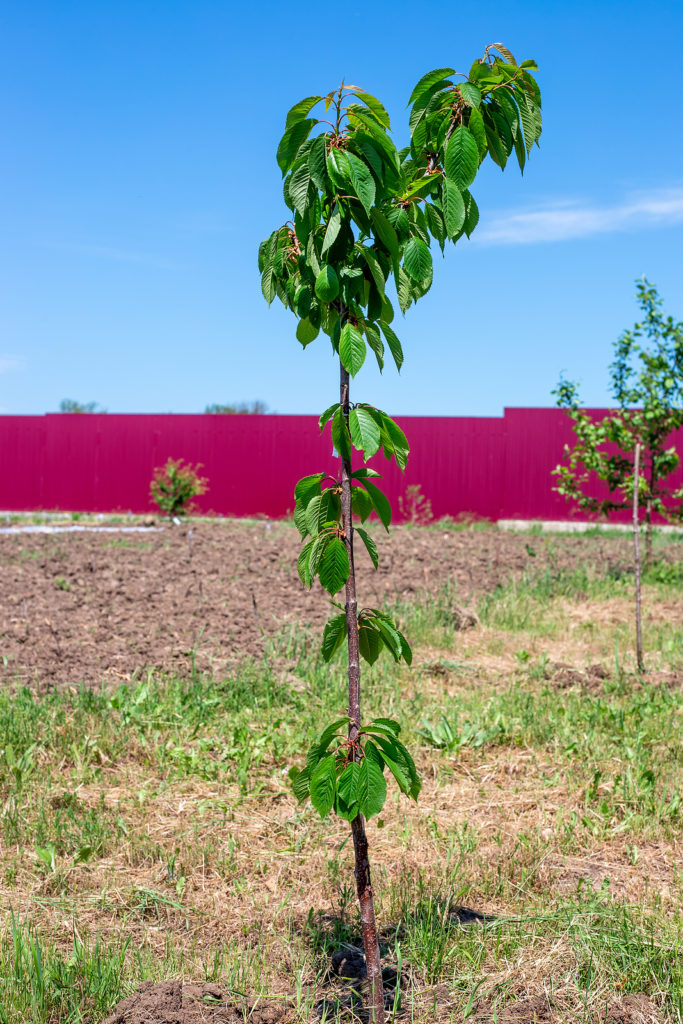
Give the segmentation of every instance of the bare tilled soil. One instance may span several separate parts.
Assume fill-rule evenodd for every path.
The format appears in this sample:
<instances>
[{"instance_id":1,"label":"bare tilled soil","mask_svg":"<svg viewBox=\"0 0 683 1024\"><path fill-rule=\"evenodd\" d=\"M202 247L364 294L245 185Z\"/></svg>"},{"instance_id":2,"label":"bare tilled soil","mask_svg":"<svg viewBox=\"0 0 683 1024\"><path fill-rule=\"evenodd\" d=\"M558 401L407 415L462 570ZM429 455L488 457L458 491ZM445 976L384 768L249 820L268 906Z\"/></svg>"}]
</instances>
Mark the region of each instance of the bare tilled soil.
<instances>
[{"instance_id":1,"label":"bare tilled soil","mask_svg":"<svg viewBox=\"0 0 683 1024\"><path fill-rule=\"evenodd\" d=\"M189 670L193 657L197 670L219 672L240 657L260 654L267 637L298 623L321 624L329 615L329 600L318 584L308 593L297 578L296 560L300 547L297 531L286 522L202 522L138 534L98 533L0 536L2 656L0 681L44 687L71 683L97 686L127 680L135 670L150 667L176 672ZM526 570L567 567L589 561L610 568L627 567L631 556L629 538L536 537L530 538L492 530L458 530L433 528L425 529L398 528L389 536L374 528L380 551L379 571L374 572L363 550L358 553L359 593L364 604L435 595L448 584L453 600L466 605Z\"/></svg>"}]
</instances>

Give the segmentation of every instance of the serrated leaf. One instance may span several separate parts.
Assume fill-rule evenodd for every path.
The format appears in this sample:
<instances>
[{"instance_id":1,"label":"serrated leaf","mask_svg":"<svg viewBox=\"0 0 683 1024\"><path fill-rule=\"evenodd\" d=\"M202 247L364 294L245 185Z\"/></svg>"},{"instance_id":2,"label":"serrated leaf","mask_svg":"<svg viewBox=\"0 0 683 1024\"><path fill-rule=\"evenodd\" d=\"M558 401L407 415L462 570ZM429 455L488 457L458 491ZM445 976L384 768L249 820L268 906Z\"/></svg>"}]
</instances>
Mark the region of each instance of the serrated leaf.
<instances>
[{"instance_id":1,"label":"serrated leaf","mask_svg":"<svg viewBox=\"0 0 683 1024\"><path fill-rule=\"evenodd\" d=\"M342 588L348 579L350 570L348 553L344 542L339 537L332 537L327 544L320 565L318 575L322 586L333 596Z\"/></svg>"},{"instance_id":2,"label":"serrated leaf","mask_svg":"<svg viewBox=\"0 0 683 1024\"><path fill-rule=\"evenodd\" d=\"M339 353L342 364L352 377L356 375L364 363L366 356L366 346L364 338L357 327L348 322L342 328L339 346Z\"/></svg>"},{"instance_id":3,"label":"serrated leaf","mask_svg":"<svg viewBox=\"0 0 683 1024\"><path fill-rule=\"evenodd\" d=\"M393 736L397 737L401 731L401 725L395 720L383 717L379 717L372 720L366 728L371 731L373 727L378 727L384 730L388 730Z\"/></svg>"},{"instance_id":4,"label":"serrated leaf","mask_svg":"<svg viewBox=\"0 0 683 1024\"><path fill-rule=\"evenodd\" d=\"M293 171L289 179L289 194L292 205L298 210L301 215L305 214L309 204L309 195L310 173L307 161L305 161Z\"/></svg>"},{"instance_id":5,"label":"serrated leaf","mask_svg":"<svg viewBox=\"0 0 683 1024\"><path fill-rule=\"evenodd\" d=\"M479 151L474 137L467 127L460 125L455 131L446 144L444 167L447 178L453 182L460 191L468 187L475 178L479 164Z\"/></svg>"},{"instance_id":6,"label":"serrated leaf","mask_svg":"<svg viewBox=\"0 0 683 1024\"><path fill-rule=\"evenodd\" d=\"M409 98L408 105L412 104L432 86L442 80L447 79L452 75L455 74L455 70L451 68L441 68L429 72L422 76L415 86Z\"/></svg>"},{"instance_id":7,"label":"serrated leaf","mask_svg":"<svg viewBox=\"0 0 683 1024\"><path fill-rule=\"evenodd\" d=\"M497 49L502 56L511 64L515 66L517 65L517 62L510 50L501 43L492 43L489 48L493 48Z\"/></svg>"},{"instance_id":8,"label":"serrated leaf","mask_svg":"<svg viewBox=\"0 0 683 1024\"><path fill-rule=\"evenodd\" d=\"M397 369L400 373L404 358L401 343L391 327L384 321L384 320L380 320L380 327L384 336L395 363Z\"/></svg>"},{"instance_id":9,"label":"serrated leaf","mask_svg":"<svg viewBox=\"0 0 683 1024\"><path fill-rule=\"evenodd\" d=\"M325 728L318 738L317 743L325 752L329 744L339 731L340 728L347 725L349 720L347 715L337 720L325 727Z\"/></svg>"},{"instance_id":10,"label":"serrated leaf","mask_svg":"<svg viewBox=\"0 0 683 1024\"><path fill-rule=\"evenodd\" d=\"M297 560L297 572L304 586L311 588L312 584L312 579L309 568L309 559L314 542L311 539L302 549Z\"/></svg>"},{"instance_id":11,"label":"serrated leaf","mask_svg":"<svg viewBox=\"0 0 683 1024\"><path fill-rule=\"evenodd\" d=\"M321 433L327 423L340 406L338 402L332 405L325 410L320 417L318 423Z\"/></svg>"},{"instance_id":12,"label":"serrated leaf","mask_svg":"<svg viewBox=\"0 0 683 1024\"><path fill-rule=\"evenodd\" d=\"M465 232L469 238L479 222L479 210L473 196L467 191L463 196L466 212L464 227Z\"/></svg>"},{"instance_id":13,"label":"serrated leaf","mask_svg":"<svg viewBox=\"0 0 683 1024\"><path fill-rule=\"evenodd\" d=\"M301 500L307 503L316 494L320 494L320 485L326 474L322 473L310 474L300 479L295 486L294 495L296 502Z\"/></svg>"},{"instance_id":14,"label":"serrated leaf","mask_svg":"<svg viewBox=\"0 0 683 1024\"><path fill-rule=\"evenodd\" d=\"M276 291L272 265L265 268L262 274L261 281L262 294L268 303L270 305L275 297Z\"/></svg>"},{"instance_id":15,"label":"serrated leaf","mask_svg":"<svg viewBox=\"0 0 683 1024\"><path fill-rule=\"evenodd\" d=\"M378 569L378 550L376 544L371 536L362 527L355 527L355 531L359 534L367 550L375 569Z\"/></svg>"},{"instance_id":16,"label":"serrated leaf","mask_svg":"<svg viewBox=\"0 0 683 1024\"><path fill-rule=\"evenodd\" d=\"M469 82L463 82L460 87L461 94L466 103L467 103L472 107L477 108L480 106L482 98L482 93L478 87Z\"/></svg>"},{"instance_id":17,"label":"serrated leaf","mask_svg":"<svg viewBox=\"0 0 683 1024\"><path fill-rule=\"evenodd\" d=\"M284 176L292 165L301 146L306 140L317 122L312 119L296 121L288 127L282 137L277 150L277 162Z\"/></svg>"},{"instance_id":18,"label":"serrated leaf","mask_svg":"<svg viewBox=\"0 0 683 1024\"><path fill-rule=\"evenodd\" d=\"M314 325L309 317L305 317L299 321L296 331L297 340L301 343L304 348L309 344L316 339L319 333L319 327Z\"/></svg>"},{"instance_id":19,"label":"serrated leaf","mask_svg":"<svg viewBox=\"0 0 683 1024\"><path fill-rule=\"evenodd\" d=\"M352 442L356 449L362 451L366 462L371 457L376 454L380 446L380 430L373 418L366 409L360 408L350 409L349 418L349 424Z\"/></svg>"},{"instance_id":20,"label":"serrated leaf","mask_svg":"<svg viewBox=\"0 0 683 1024\"><path fill-rule=\"evenodd\" d=\"M382 475L370 467L361 467L353 472L350 476L354 479L361 480L365 478L382 478Z\"/></svg>"},{"instance_id":21,"label":"serrated leaf","mask_svg":"<svg viewBox=\"0 0 683 1024\"><path fill-rule=\"evenodd\" d=\"M366 492L360 487L353 487L351 496L352 506L352 511L364 522L372 512L374 507L371 500Z\"/></svg>"},{"instance_id":22,"label":"serrated leaf","mask_svg":"<svg viewBox=\"0 0 683 1024\"><path fill-rule=\"evenodd\" d=\"M308 316L311 306L311 288L307 285L300 285L295 292L294 301L295 311L299 317L304 318Z\"/></svg>"},{"instance_id":23,"label":"serrated leaf","mask_svg":"<svg viewBox=\"0 0 683 1024\"><path fill-rule=\"evenodd\" d=\"M466 212L463 197L456 185L448 177L443 180L442 204L447 233L449 238L456 236L461 230L465 221Z\"/></svg>"},{"instance_id":24,"label":"serrated leaf","mask_svg":"<svg viewBox=\"0 0 683 1024\"><path fill-rule=\"evenodd\" d=\"M396 662L400 661L402 654L402 643L398 632L393 624L388 621L383 617L376 617L375 622L385 644L390 651Z\"/></svg>"},{"instance_id":25,"label":"serrated leaf","mask_svg":"<svg viewBox=\"0 0 683 1024\"><path fill-rule=\"evenodd\" d=\"M311 802L322 818L330 812L333 806L336 789L336 763L334 755L330 755L321 760L311 775L310 786L310 794Z\"/></svg>"},{"instance_id":26,"label":"serrated leaf","mask_svg":"<svg viewBox=\"0 0 683 1024\"><path fill-rule=\"evenodd\" d=\"M296 799L299 803L303 803L309 796L310 784L310 774L307 768L300 770L293 766L288 773L292 789Z\"/></svg>"},{"instance_id":27,"label":"serrated leaf","mask_svg":"<svg viewBox=\"0 0 683 1024\"><path fill-rule=\"evenodd\" d=\"M321 252L321 256L324 256L328 249L331 247L338 236L342 223L342 218L339 204L335 204L334 210L326 228Z\"/></svg>"},{"instance_id":28,"label":"serrated leaf","mask_svg":"<svg viewBox=\"0 0 683 1024\"><path fill-rule=\"evenodd\" d=\"M388 219L383 212L376 208L371 211L371 219L375 230L375 234L386 248L390 255L395 259L399 259L399 245L397 233Z\"/></svg>"},{"instance_id":29,"label":"serrated leaf","mask_svg":"<svg viewBox=\"0 0 683 1024\"><path fill-rule=\"evenodd\" d=\"M381 373L384 365L383 354L384 356L384 348L378 328L375 324L366 321L365 326L365 332L368 344L375 355Z\"/></svg>"},{"instance_id":30,"label":"serrated leaf","mask_svg":"<svg viewBox=\"0 0 683 1024\"><path fill-rule=\"evenodd\" d=\"M369 216L375 200L376 191L375 182L371 172L366 163L350 151L346 153L349 165L350 177L354 191Z\"/></svg>"},{"instance_id":31,"label":"serrated leaf","mask_svg":"<svg viewBox=\"0 0 683 1024\"><path fill-rule=\"evenodd\" d=\"M350 181L350 168L346 152L336 148L331 148L327 154L327 171L333 185L336 190L340 190L347 191Z\"/></svg>"},{"instance_id":32,"label":"serrated leaf","mask_svg":"<svg viewBox=\"0 0 683 1024\"><path fill-rule=\"evenodd\" d=\"M335 653L342 644L347 634L346 614L341 614L328 621L324 628L322 644L321 650L324 662L329 662Z\"/></svg>"},{"instance_id":33,"label":"serrated leaf","mask_svg":"<svg viewBox=\"0 0 683 1024\"><path fill-rule=\"evenodd\" d=\"M286 129L305 118L311 110L323 97L317 96L310 96L299 101L290 108L286 118Z\"/></svg>"},{"instance_id":34,"label":"serrated leaf","mask_svg":"<svg viewBox=\"0 0 683 1024\"><path fill-rule=\"evenodd\" d=\"M408 441L404 433L398 425L389 417L384 414L383 421L383 426L391 441L393 448L393 453L397 464L402 471L406 468L408 456L410 450Z\"/></svg>"},{"instance_id":35,"label":"serrated leaf","mask_svg":"<svg viewBox=\"0 0 683 1024\"><path fill-rule=\"evenodd\" d=\"M384 295L385 285L385 278L378 260L374 252L370 249L364 246L360 246L360 251L367 264L372 276L374 283L381 297Z\"/></svg>"},{"instance_id":36,"label":"serrated leaf","mask_svg":"<svg viewBox=\"0 0 683 1024\"><path fill-rule=\"evenodd\" d=\"M330 183L327 171L326 148L326 140L324 135L319 135L312 143L308 155L308 164L311 177L317 189L322 192L326 192Z\"/></svg>"},{"instance_id":37,"label":"serrated leaf","mask_svg":"<svg viewBox=\"0 0 683 1024\"><path fill-rule=\"evenodd\" d=\"M315 294L320 301L327 304L333 301L338 297L340 289L340 284L338 276L334 268L330 265L324 265L315 279Z\"/></svg>"},{"instance_id":38,"label":"serrated leaf","mask_svg":"<svg viewBox=\"0 0 683 1024\"><path fill-rule=\"evenodd\" d=\"M412 280L418 283L424 282L432 272L432 258L428 245L419 237L413 236L405 246L403 266Z\"/></svg>"},{"instance_id":39,"label":"serrated leaf","mask_svg":"<svg viewBox=\"0 0 683 1024\"><path fill-rule=\"evenodd\" d=\"M400 630L396 629L401 642L401 652L403 659L409 667L412 665L412 650L404 635Z\"/></svg>"},{"instance_id":40,"label":"serrated leaf","mask_svg":"<svg viewBox=\"0 0 683 1024\"><path fill-rule=\"evenodd\" d=\"M385 495L373 484L369 480L361 478L361 483L366 490L372 502L374 509L388 533L388 531L391 520L391 507L389 502Z\"/></svg>"},{"instance_id":41,"label":"serrated leaf","mask_svg":"<svg viewBox=\"0 0 683 1024\"><path fill-rule=\"evenodd\" d=\"M346 461L350 461L352 455L351 440L347 424L341 405L334 414L332 420L332 440L335 448L339 455Z\"/></svg>"},{"instance_id":42,"label":"serrated leaf","mask_svg":"<svg viewBox=\"0 0 683 1024\"><path fill-rule=\"evenodd\" d=\"M367 106L378 121L386 129L391 130L390 118L386 110L379 100L367 93L362 91L357 91L355 97Z\"/></svg>"},{"instance_id":43,"label":"serrated leaf","mask_svg":"<svg viewBox=\"0 0 683 1024\"><path fill-rule=\"evenodd\" d=\"M470 132L474 138L477 145L480 159L485 155L487 148L486 132L483 118L479 110L473 109L470 114L468 125Z\"/></svg>"},{"instance_id":44,"label":"serrated leaf","mask_svg":"<svg viewBox=\"0 0 683 1024\"><path fill-rule=\"evenodd\" d=\"M356 762L350 762L343 770L337 782L337 791L347 805L350 806L357 803L357 791L360 769L360 765Z\"/></svg>"},{"instance_id":45,"label":"serrated leaf","mask_svg":"<svg viewBox=\"0 0 683 1024\"><path fill-rule=\"evenodd\" d=\"M373 749L373 743L367 742L365 749L366 756L362 760L360 765L357 786L358 802L361 813L368 819L380 813L386 800L386 781L378 761L372 755L368 756L368 748ZM379 757L379 752L376 747L374 749Z\"/></svg>"}]
</instances>

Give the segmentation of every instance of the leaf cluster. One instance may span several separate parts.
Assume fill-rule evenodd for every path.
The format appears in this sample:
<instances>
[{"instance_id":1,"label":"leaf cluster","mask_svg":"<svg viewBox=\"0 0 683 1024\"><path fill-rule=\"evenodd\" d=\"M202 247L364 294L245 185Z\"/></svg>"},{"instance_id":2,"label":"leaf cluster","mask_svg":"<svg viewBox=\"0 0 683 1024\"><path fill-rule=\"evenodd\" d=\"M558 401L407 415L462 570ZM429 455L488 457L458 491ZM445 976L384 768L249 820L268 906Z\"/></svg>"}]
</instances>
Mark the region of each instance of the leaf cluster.
<instances>
[{"instance_id":1,"label":"leaf cluster","mask_svg":"<svg viewBox=\"0 0 683 1024\"><path fill-rule=\"evenodd\" d=\"M300 803L309 798L323 819L333 810L342 819L352 821L360 814L368 819L380 813L386 800L387 788L384 772L388 769L402 793L416 800L422 785L413 758L399 738L400 725L391 719L381 718L374 719L361 731L356 740L350 740L341 730L348 725L348 718L342 718L326 727L318 739L309 749L304 769L291 768L289 774L294 793Z\"/></svg>"},{"instance_id":2,"label":"leaf cluster","mask_svg":"<svg viewBox=\"0 0 683 1024\"><path fill-rule=\"evenodd\" d=\"M412 652L411 647L391 616L377 609L363 608L358 614L359 638L359 650L361 655L370 665L374 664L383 649L387 649L397 663L402 659L408 665L412 665ZM335 616L329 620L324 629L322 647L322 654L325 661L329 662L347 637L347 620L346 613Z\"/></svg>"},{"instance_id":3,"label":"leaf cluster","mask_svg":"<svg viewBox=\"0 0 683 1024\"><path fill-rule=\"evenodd\" d=\"M324 96L311 96L291 108L276 157L284 178L284 198L293 218L262 242L259 257L263 293L269 304L276 296L298 317L297 336L304 348L323 331L351 376L361 370L369 346L382 370L386 345L399 371L403 361L402 347L391 326L395 312L385 290L393 277L402 312L429 290L432 280L432 240L440 246L472 233L480 216L470 188L487 154L503 169L514 149L521 170L541 131L540 92L531 71L537 68L532 60L519 65L504 45L494 44L465 76L445 67L422 76L410 98L410 145L399 152L390 136L390 117L379 100L355 86L342 86Z\"/></svg>"}]
</instances>

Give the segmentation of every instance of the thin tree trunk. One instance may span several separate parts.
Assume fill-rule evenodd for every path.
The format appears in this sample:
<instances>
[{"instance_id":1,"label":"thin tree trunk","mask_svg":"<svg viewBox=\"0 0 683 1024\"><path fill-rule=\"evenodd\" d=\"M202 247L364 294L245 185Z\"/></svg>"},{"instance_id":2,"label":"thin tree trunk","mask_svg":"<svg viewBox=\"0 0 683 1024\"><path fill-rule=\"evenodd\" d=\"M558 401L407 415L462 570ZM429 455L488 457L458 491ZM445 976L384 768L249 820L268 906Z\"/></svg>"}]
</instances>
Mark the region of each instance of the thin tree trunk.
<instances>
[{"instance_id":1,"label":"thin tree trunk","mask_svg":"<svg viewBox=\"0 0 683 1024\"><path fill-rule=\"evenodd\" d=\"M645 668L643 656L642 641L641 594L641 569L639 539L639 491L640 457L641 446L640 442L636 442L635 449L634 468L633 503L633 522L634 544L635 574L636 624L636 650L638 671L644 674Z\"/></svg>"},{"instance_id":2,"label":"thin tree trunk","mask_svg":"<svg viewBox=\"0 0 683 1024\"><path fill-rule=\"evenodd\" d=\"M358 815L351 823L354 848L356 885L359 902L369 990L370 1019L376 1024L384 1024L384 1003L380 954L375 915L365 823L362 815ZM349 738L355 744L361 728L360 689L360 666L358 616L353 547L353 536L351 498L351 475L352 469L350 461L342 458L342 526L349 558L350 572L345 591L347 630L348 634ZM349 414L349 373L340 365L340 400L347 423Z\"/></svg>"},{"instance_id":3,"label":"thin tree trunk","mask_svg":"<svg viewBox=\"0 0 683 1024\"><path fill-rule=\"evenodd\" d=\"M652 507L650 498L648 497L646 504L646 540L645 563L645 567L646 571L650 567L652 558Z\"/></svg>"}]
</instances>

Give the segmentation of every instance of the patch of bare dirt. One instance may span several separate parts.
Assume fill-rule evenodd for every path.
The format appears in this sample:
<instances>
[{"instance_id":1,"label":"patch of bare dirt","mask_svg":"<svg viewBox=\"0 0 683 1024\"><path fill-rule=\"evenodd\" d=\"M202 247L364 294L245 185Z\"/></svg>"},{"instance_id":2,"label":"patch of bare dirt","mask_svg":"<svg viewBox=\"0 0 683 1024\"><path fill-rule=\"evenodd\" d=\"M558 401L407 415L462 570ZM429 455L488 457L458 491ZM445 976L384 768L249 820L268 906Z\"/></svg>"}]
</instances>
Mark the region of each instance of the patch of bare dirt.
<instances>
[{"instance_id":1,"label":"patch of bare dirt","mask_svg":"<svg viewBox=\"0 0 683 1024\"><path fill-rule=\"evenodd\" d=\"M287 522L192 522L149 534L103 534L3 535L0 539L0 561L3 577L0 617L3 659L0 665L0 681L46 687L71 683L91 686L128 680L135 670L150 667L176 673L188 670L193 659L198 670L219 673L240 657L261 653L267 636L303 622L319 626L329 615L329 601L319 586L306 592L296 574L296 560L300 547L297 531ZM450 585L453 602L450 612L455 628L466 629L477 624L470 609L483 594L531 569L570 567L587 560L613 570L629 566L630 546L626 538L555 538L551 545L539 543L531 561L525 537L493 530L462 531L398 527L388 538L375 528L380 552L379 570L375 573L361 551L358 561L360 593L365 604L429 596Z\"/></svg>"},{"instance_id":2,"label":"patch of bare dirt","mask_svg":"<svg viewBox=\"0 0 683 1024\"><path fill-rule=\"evenodd\" d=\"M277 1024L285 1017L285 1010L282 1004L266 999L235 999L224 994L220 986L209 984L198 985L183 983L179 981L166 981L156 984L145 982L137 992L120 1002L102 1024L202 1024L207 1021L216 1024Z\"/></svg>"},{"instance_id":3,"label":"patch of bare dirt","mask_svg":"<svg viewBox=\"0 0 683 1024\"><path fill-rule=\"evenodd\" d=\"M641 993L628 995L619 1000L613 1000L608 1006L604 1019L605 1024L658 1024L663 1019L657 1008L647 996Z\"/></svg>"}]
</instances>

